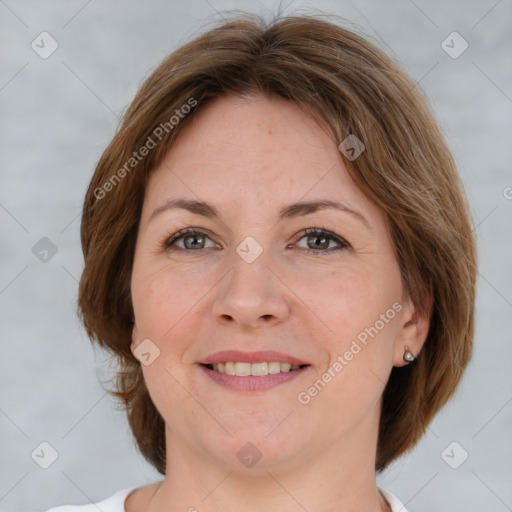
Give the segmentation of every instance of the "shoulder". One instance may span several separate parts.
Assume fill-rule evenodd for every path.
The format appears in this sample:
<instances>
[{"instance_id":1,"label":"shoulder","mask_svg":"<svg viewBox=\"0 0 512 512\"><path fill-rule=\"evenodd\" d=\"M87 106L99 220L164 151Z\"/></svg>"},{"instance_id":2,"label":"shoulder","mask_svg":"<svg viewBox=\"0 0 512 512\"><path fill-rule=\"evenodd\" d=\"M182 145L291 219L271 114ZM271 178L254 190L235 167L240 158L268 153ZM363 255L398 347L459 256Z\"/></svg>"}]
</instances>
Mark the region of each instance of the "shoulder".
<instances>
[{"instance_id":1,"label":"shoulder","mask_svg":"<svg viewBox=\"0 0 512 512\"><path fill-rule=\"evenodd\" d=\"M125 512L124 502L127 497L135 488L129 488L118 491L113 495L99 502L85 505L64 505L49 509L47 512L98 512L99 509L103 512Z\"/></svg>"},{"instance_id":2,"label":"shoulder","mask_svg":"<svg viewBox=\"0 0 512 512\"><path fill-rule=\"evenodd\" d=\"M380 491L384 496L388 502L391 508L391 512L407 512L407 509L405 507L397 497L389 491L385 490L386 489L379 488Z\"/></svg>"}]
</instances>

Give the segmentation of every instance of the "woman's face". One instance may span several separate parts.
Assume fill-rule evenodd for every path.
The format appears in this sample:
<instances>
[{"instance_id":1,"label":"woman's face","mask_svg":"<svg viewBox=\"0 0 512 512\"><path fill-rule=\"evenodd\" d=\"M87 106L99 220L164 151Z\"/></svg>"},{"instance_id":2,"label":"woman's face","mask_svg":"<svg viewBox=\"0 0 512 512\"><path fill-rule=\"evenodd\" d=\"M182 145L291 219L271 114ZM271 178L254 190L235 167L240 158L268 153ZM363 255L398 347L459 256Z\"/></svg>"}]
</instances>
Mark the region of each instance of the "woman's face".
<instances>
[{"instance_id":1,"label":"woman's face","mask_svg":"<svg viewBox=\"0 0 512 512\"><path fill-rule=\"evenodd\" d=\"M289 468L340 449L375 450L381 396L393 364L401 367L405 344L417 352L420 347L411 304L406 299L384 214L357 188L349 176L334 139L309 116L288 101L258 95L249 99L226 95L197 113L175 142L163 163L151 174L145 196L137 240L131 286L135 318L132 351L141 359L145 380L153 402L165 420L168 450L181 450L236 471ZM178 231L194 228L195 234L185 233L171 239ZM321 201L341 206L307 206ZM220 370L206 365L221 362ZM287 372L290 363L301 367ZM217 354L224 351L240 351L235 354Z\"/></svg>"}]
</instances>

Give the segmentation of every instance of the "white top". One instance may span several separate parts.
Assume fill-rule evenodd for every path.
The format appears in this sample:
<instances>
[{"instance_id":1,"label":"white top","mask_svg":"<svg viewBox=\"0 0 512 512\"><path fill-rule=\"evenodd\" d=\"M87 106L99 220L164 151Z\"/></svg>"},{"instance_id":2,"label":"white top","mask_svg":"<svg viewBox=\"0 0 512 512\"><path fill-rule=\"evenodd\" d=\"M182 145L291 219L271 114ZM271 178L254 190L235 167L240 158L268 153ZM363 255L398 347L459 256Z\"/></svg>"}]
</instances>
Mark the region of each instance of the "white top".
<instances>
[{"instance_id":1,"label":"white top","mask_svg":"<svg viewBox=\"0 0 512 512\"><path fill-rule=\"evenodd\" d=\"M136 487L129 488L119 491L112 496L100 502L80 506L66 505L50 509L46 512L97 512L101 509L101 512L126 512L124 506L125 500L132 491L136 489ZM379 488L379 489L390 504L392 512L408 512L398 499L398 498L388 491Z\"/></svg>"}]
</instances>

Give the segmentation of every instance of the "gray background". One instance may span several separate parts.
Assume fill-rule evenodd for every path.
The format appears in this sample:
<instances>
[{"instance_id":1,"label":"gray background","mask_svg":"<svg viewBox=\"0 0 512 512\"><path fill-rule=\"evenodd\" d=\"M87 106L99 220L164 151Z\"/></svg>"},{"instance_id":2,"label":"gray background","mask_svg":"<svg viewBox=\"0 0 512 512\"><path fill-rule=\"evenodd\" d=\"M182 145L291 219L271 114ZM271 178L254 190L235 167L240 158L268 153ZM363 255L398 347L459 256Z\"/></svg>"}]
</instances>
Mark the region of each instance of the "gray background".
<instances>
[{"instance_id":1,"label":"gray background","mask_svg":"<svg viewBox=\"0 0 512 512\"><path fill-rule=\"evenodd\" d=\"M0 360L0 511L42 511L61 504L83 504L102 499L123 488L142 485L160 478L136 451L125 419L97 381L106 376L105 355L92 348L75 315L77 284L83 264L79 240L80 211L85 190L99 156L113 134L120 114L131 100L139 84L165 55L195 35L207 21L219 18L218 12L236 8L272 14L280 7L273 1L190 0L186 2L100 0L32 1L0 0L0 320L1 351ZM456 158L474 214L480 257L475 354L456 397L435 419L421 443L379 478L380 485L396 493L411 512L450 511L512 511L512 380L511 363L512 254L512 174L509 169L512 161L511 0L478 1L368 0L356 2L322 0L314 3L316 8L340 15L361 27L385 51L400 62L426 92ZM48 31L60 46L48 59L42 59L30 46L42 31ZM470 46L457 60L450 57L440 44L453 31L458 31ZM40 468L30 455L44 440L58 451L58 459L47 469ZM56 254L42 262L31 249L44 236L56 244ZM293 13L311 4L291 1L281 6L285 13ZM456 470L449 466L461 463L465 449L470 456ZM455 440L455 449L444 450Z\"/></svg>"}]
</instances>

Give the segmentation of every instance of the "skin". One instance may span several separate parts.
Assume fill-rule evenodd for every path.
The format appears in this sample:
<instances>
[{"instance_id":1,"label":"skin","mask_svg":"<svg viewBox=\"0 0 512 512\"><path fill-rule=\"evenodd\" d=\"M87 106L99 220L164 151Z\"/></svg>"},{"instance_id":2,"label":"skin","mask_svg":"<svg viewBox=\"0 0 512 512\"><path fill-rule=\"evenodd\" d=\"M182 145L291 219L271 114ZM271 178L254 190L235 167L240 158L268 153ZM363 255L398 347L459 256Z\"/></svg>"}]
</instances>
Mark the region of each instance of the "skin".
<instances>
[{"instance_id":1,"label":"skin","mask_svg":"<svg viewBox=\"0 0 512 512\"><path fill-rule=\"evenodd\" d=\"M403 358L405 345L417 356L428 333L428 319L420 316L404 291L385 216L352 182L331 132L297 107L284 99L257 94L250 97L223 96L198 112L177 139L162 164L150 175L140 222L131 283L135 319L131 346L134 353L140 341L148 339L157 346L161 354L143 370L148 390L166 425L167 469L164 481L137 489L126 499L126 512L173 511L251 512L267 509L290 512L309 510L357 512L388 510L376 487L375 460L381 396L392 367L406 364ZM214 352L227 349L280 351L307 361L311 366L294 380L265 391L233 391L216 384L203 373L197 363ZM298 402L298 394L310 387L347 351L359 333L376 322L396 302L403 307L306 406ZM278 221L279 209L296 201L327 199L342 202L363 214L371 228L347 212L329 209ZM180 209L166 209L150 220L151 213L167 201L180 197L211 202L219 209L222 219L212 219ZM264 249L255 261L248 264L235 249L249 235ZM251 468L244 467L236 454L248 441L257 446L263 457ZM349 248L341 248L333 238L323 247L316 236L302 233L306 228L325 228L349 243ZM171 235L190 226L205 232L203 238L180 238L171 249L162 246Z\"/></svg>"}]
</instances>

